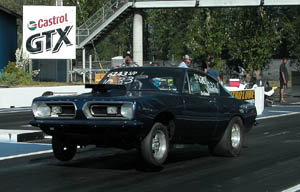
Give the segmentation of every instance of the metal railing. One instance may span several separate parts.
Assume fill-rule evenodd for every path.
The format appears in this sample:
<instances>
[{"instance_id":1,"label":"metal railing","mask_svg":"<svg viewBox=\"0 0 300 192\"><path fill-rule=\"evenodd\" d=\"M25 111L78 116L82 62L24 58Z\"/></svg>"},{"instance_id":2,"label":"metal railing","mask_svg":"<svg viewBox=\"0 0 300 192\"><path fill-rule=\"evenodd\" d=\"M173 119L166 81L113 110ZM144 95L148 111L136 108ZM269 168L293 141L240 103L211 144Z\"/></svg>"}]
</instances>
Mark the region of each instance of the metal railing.
<instances>
[{"instance_id":1,"label":"metal railing","mask_svg":"<svg viewBox=\"0 0 300 192\"><path fill-rule=\"evenodd\" d=\"M130 2L127 0L109 0L109 1L105 3L103 7L101 8L93 15L87 20L79 27L78 27L76 32L77 36L76 43L78 45L81 43L89 36L98 28L103 24L120 9L128 2Z\"/></svg>"}]
</instances>

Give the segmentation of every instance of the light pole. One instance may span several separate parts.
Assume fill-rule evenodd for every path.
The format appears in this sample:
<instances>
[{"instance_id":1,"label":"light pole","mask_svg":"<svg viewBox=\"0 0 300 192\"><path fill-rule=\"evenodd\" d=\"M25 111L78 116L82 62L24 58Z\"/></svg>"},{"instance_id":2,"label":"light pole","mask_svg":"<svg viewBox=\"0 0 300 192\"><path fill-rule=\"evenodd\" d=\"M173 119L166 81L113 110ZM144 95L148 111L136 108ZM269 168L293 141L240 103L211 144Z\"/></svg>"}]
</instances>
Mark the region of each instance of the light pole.
<instances>
[{"instance_id":1,"label":"light pole","mask_svg":"<svg viewBox=\"0 0 300 192\"><path fill-rule=\"evenodd\" d=\"M63 0L56 0L56 6L63 6Z\"/></svg>"}]
</instances>

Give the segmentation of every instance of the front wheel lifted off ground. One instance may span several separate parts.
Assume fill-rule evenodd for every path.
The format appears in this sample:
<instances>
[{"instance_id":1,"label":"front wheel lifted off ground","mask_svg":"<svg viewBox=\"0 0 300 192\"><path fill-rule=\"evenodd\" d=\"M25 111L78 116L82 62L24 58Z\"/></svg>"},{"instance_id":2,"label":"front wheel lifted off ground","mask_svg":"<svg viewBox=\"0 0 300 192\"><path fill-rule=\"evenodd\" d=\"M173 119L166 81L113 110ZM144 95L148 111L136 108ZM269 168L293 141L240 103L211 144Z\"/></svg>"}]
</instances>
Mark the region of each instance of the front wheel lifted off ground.
<instances>
[{"instance_id":1,"label":"front wheel lifted off ground","mask_svg":"<svg viewBox=\"0 0 300 192\"><path fill-rule=\"evenodd\" d=\"M169 149L169 138L166 126L161 123L157 122L153 125L153 126L151 130L141 143L141 154L146 163L153 166L160 167L165 161L168 155Z\"/></svg>"},{"instance_id":2,"label":"front wheel lifted off ground","mask_svg":"<svg viewBox=\"0 0 300 192\"><path fill-rule=\"evenodd\" d=\"M68 161L72 159L75 155L77 150L77 146L73 144L65 142L64 140L56 136L53 136L52 141L52 146L54 155L58 160L63 161Z\"/></svg>"},{"instance_id":3,"label":"front wheel lifted off ground","mask_svg":"<svg viewBox=\"0 0 300 192\"><path fill-rule=\"evenodd\" d=\"M218 143L216 143L209 145L209 149L212 154L215 155L226 156L231 157L235 157L239 155L241 153L244 136L244 127L242 119L239 117L234 117L229 123L221 139Z\"/></svg>"}]
</instances>

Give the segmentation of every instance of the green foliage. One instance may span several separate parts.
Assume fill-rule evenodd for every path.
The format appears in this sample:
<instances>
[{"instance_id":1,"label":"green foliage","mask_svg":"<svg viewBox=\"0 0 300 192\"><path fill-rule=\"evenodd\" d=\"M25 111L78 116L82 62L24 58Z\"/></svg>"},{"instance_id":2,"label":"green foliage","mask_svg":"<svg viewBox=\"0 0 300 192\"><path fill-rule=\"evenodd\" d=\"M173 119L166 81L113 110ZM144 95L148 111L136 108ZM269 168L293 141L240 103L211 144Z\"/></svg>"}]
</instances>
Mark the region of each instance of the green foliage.
<instances>
[{"instance_id":1,"label":"green foliage","mask_svg":"<svg viewBox=\"0 0 300 192\"><path fill-rule=\"evenodd\" d=\"M7 66L1 71L4 73L18 73L19 71L18 66L17 68L16 62L11 62L9 61Z\"/></svg>"},{"instance_id":2,"label":"green foliage","mask_svg":"<svg viewBox=\"0 0 300 192\"><path fill-rule=\"evenodd\" d=\"M279 28L280 18L278 15L278 8L272 8L252 7L244 8L220 8L176 9L154 10L148 12L149 16L146 22L150 23L151 29L152 41L150 48L156 58L164 60L170 60L174 54L176 60L180 59L182 55L187 54L191 55L194 61L201 61L208 64L213 60L216 64L219 71L223 64L232 60L236 60L249 71L256 69L263 69L269 61L277 52L280 42L282 33Z\"/></svg>"},{"instance_id":3,"label":"green foliage","mask_svg":"<svg viewBox=\"0 0 300 192\"><path fill-rule=\"evenodd\" d=\"M29 73L26 73L24 70L20 69L17 67L15 62L9 62L7 66L2 70L2 74L0 77L0 83L6 83L11 86L20 85L20 84L24 85L28 85L32 83L32 79Z\"/></svg>"},{"instance_id":4,"label":"green foliage","mask_svg":"<svg viewBox=\"0 0 300 192\"><path fill-rule=\"evenodd\" d=\"M230 42L229 40L227 46L230 56L234 59L239 60L244 67L249 71L259 69L263 69L264 67L272 57L275 54L276 48L279 44L280 40L280 34L275 26L277 25L277 20L273 17L271 9L263 8L251 7L253 8L242 8L232 9L231 18L230 17L231 22L229 22L230 27L229 34Z\"/></svg>"},{"instance_id":5,"label":"green foliage","mask_svg":"<svg viewBox=\"0 0 300 192\"><path fill-rule=\"evenodd\" d=\"M225 10L223 9L197 9L193 15L190 23L187 27L188 41L188 45L189 51L194 58L201 60L208 64L212 61L216 62L217 68L220 68L221 62L221 57L223 49L228 39L228 36L226 36L226 28L227 22L225 22L225 17L222 16Z\"/></svg>"},{"instance_id":6,"label":"green foliage","mask_svg":"<svg viewBox=\"0 0 300 192\"><path fill-rule=\"evenodd\" d=\"M95 1L87 0L63 0L64 6L76 6L77 11L76 12L77 17L76 22L77 27L81 26L83 23L97 11L108 1L106 0L99 0Z\"/></svg>"},{"instance_id":7,"label":"green foliage","mask_svg":"<svg viewBox=\"0 0 300 192\"><path fill-rule=\"evenodd\" d=\"M282 43L279 50L278 49L278 54L282 57L284 56L292 58L298 60L300 60L300 35L299 37L300 29L300 6L292 6L288 7L284 7L280 9L280 12L278 12L278 17L280 17L280 24L279 22L281 33L281 41Z\"/></svg>"},{"instance_id":8,"label":"green foliage","mask_svg":"<svg viewBox=\"0 0 300 192\"><path fill-rule=\"evenodd\" d=\"M157 60L169 60L174 59L178 60L182 58L182 56L186 53L187 45L187 41L188 37L185 30L188 22L192 13L192 9L160 9L156 10L152 10L148 12L148 17L145 22L150 24L149 28L151 36L151 40L149 49L151 49L154 57Z\"/></svg>"},{"instance_id":9,"label":"green foliage","mask_svg":"<svg viewBox=\"0 0 300 192\"><path fill-rule=\"evenodd\" d=\"M127 51L132 51L132 28L133 18L131 17L126 18L128 19L123 20L123 21L119 26L114 29L99 43L95 45L99 58L97 59L102 60L109 60L113 57L117 56L122 55Z\"/></svg>"}]
</instances>

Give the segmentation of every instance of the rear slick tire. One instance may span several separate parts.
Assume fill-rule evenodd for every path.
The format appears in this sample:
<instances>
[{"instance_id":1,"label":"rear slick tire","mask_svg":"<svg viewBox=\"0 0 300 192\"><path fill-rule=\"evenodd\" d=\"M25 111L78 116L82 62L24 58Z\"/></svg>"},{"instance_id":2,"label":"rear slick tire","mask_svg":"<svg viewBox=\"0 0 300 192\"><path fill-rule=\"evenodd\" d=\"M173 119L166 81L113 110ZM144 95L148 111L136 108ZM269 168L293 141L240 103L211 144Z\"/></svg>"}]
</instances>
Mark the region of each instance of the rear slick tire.
<instances>
[{"instance_id":1,"label":"rear slick tire","mask_svg":"<svg viewBox=\"0 0 300 192\"><path fill-rule=\"evenodd\" d=\"M235 157L239 156L241 152L244 139L244 127L242 119L239 117L234 117L230 122L227 127L224 133L222 138L218 143L214 144L210 144L209 147L210 152L214 155L220 156Z\"/></svg>"}]
</instances>

